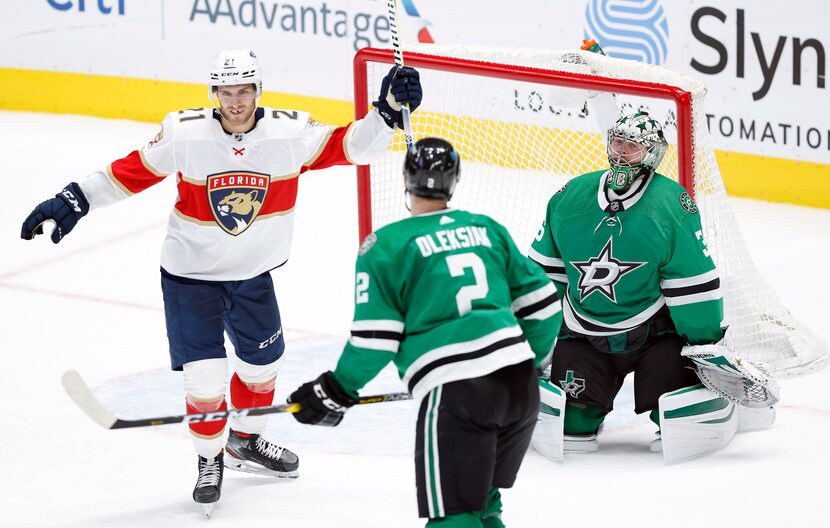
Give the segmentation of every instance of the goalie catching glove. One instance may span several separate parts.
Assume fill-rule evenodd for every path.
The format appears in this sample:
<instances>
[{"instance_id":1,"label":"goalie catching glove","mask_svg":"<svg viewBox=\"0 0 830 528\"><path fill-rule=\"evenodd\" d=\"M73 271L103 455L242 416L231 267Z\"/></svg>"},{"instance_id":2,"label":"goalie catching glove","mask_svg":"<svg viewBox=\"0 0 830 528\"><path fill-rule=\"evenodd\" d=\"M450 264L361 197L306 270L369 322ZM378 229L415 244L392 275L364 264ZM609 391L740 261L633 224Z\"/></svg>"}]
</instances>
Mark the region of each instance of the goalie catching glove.
<instances>
[{"instance_id":1,"label":"goalie catching glove","mask_svg":"<svg viewBox=\"0 0 830 528\"><path fill-rule=\"evenodd\" d=\"M334 378L331 371L327 371L314 380L303 384L289 396L288 402L300 404L300 410L293 413L294 418L301 423L313 425L336 426L341 422L347 409L356 403L357 399L349 395Z\"/></svg>"},{"instance_id":2,"label":"goalie catching glove","mask_svg":"<svg viewBox=\"0 0 830 528\"><path fill-rule=\"evenodd\" d=\"M684 346L680 355L690 358L697 368L697 374L703 384L714 393L738 405L753 408L771 407L779 401L780 390L776 382L762 364L742 359L737 355L727 332L722 340L714 344Z\"/></svg>"}]
</instances>

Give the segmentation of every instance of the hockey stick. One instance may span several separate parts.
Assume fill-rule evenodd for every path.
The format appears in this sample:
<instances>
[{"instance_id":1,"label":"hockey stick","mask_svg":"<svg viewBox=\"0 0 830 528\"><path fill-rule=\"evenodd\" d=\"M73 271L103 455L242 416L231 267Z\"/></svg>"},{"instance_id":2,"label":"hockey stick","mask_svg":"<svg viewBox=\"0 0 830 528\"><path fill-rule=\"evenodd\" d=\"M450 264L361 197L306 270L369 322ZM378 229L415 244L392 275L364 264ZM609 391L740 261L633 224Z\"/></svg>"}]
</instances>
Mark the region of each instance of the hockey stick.
<instances>
[{"instance_id":1,"label":"hockey stick","mask_svg":"<svg viewBox=\"0 0 830 528\"><path fill-rule=\"evenodd\" d=\"M93 420L105 429L119 429L163 425L184 422L189 423L214 421L234 417L257 416L286 412L291 413L296 412L301 409L299 403L294 403L194 414L177 415L133 420L120 418L103 406L94 396L85 382L77 371L71 370L64 373L61 380L65 390L75 404ZM392 401L410 400L412 396L407 392L393 393L360 397L354 405L359 405Z\"/></svg>"},{"instance_id":2,"label":"hockey stick","mask_svg":"<svg viewBox=\"0 0 830 528\"><path fill-rule=\"evenodd\" d=\"M396 0L387 0L388 16L395 60L395 64L400 67L404 66L402 51L398 36L398 29L396 11L397 13L397 4ZM413 150L413 140L411 132L411 121L409 104L402 104L402 110L403 128L408 152Z\"/></svg>"}]
</instances>

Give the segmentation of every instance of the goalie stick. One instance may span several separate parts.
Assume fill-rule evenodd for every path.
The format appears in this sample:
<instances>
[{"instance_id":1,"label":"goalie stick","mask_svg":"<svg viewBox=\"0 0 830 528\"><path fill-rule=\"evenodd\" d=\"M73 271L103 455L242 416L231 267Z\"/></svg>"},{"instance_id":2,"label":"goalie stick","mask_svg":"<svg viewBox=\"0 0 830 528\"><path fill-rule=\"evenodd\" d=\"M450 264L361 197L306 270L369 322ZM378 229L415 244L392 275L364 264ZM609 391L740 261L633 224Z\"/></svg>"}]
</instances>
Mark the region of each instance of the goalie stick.
<instances>
[{"instance_id":1,"label":"goalie stick","mask_svg":"<svg viewBox=\"0 0 830 528\"><path fill-rule=\"evenodd\" d=\"M61 379L64 389L77 406L93 420L105 429L120 429L153 426L184 422L188 423L220 420L232 417L257 416L286 412L290 413L297 412L300 408L300 404L294 403L195 414L175 415L161 417L138 419L122 419L107 409L96 399L83 379L77 371L71 370L64 373ZM404 392L359 397L355 405L407 400L412 399L411 394Z\"/></svg>"}]
</instances>

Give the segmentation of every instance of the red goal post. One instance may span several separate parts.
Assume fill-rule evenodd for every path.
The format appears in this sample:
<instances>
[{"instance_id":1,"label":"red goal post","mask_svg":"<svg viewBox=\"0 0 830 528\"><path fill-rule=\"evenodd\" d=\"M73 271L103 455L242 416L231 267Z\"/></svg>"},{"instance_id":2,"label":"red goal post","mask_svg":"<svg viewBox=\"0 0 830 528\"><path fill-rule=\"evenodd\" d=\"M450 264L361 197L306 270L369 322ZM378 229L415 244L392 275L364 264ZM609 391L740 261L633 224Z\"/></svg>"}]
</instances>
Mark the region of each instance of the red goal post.
<instances>
[{"instance_id":1,"label":"red goal post","mask_svg":"<svg viewBox=\"0 0 830 528\"><path fill-rule=\"evenodd\" d=\"M692 93L681 88L663 84L536 68L446 57L404 51L404 64L416 68L421 68L493 78L505 79L584 90L639 96L672 101L676 104L678 159L678 180L694 198L694 140L692 116ZM394 64L394 54L390 49L362 48L354 57L354 85L355 119L362 119L371 109L369 98L370 88L377 90L380 88L368 86L367 64L371 63ZM371 199L371 175L369 166L357 166L358 183L359 238L361 242L373 229ZM427 95L437 87L423 86Z\"/></svg>"}]
</instances>

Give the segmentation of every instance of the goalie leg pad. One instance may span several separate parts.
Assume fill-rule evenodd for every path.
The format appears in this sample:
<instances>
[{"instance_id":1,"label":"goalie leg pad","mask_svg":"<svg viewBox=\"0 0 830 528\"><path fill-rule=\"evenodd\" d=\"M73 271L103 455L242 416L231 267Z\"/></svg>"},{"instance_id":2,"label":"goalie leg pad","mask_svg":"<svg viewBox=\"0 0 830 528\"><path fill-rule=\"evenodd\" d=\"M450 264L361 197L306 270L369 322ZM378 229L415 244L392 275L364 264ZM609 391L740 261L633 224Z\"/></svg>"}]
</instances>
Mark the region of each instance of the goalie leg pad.
<instances>
[{"instance_id":1,"label":"goalie leg pad","mask_svg":"<svg viewBox=\"0 0 830 528\"><path fill-rule=\"evenodd\" d=\"M684 461L704 456L720 450L730 443L738 428L738 416L735 404L717 395L702 385L696 385L661 395L659 402L662 450L665 462L672 463Z\"/></svg>"},{"instance_id":2,"label":"goalie leg pad","mask_svg":"<svg viewBox=\"0 0 830 528\"><path fill-rule=\"evenodd\" d=\"M546 379L540 378L538 381L540 393L540 410L532 437L531 444L535 450L548 459L556 461L562 461L564 449L564 419L566 398L563 390Z\"/></svg>"}]
</instances>

